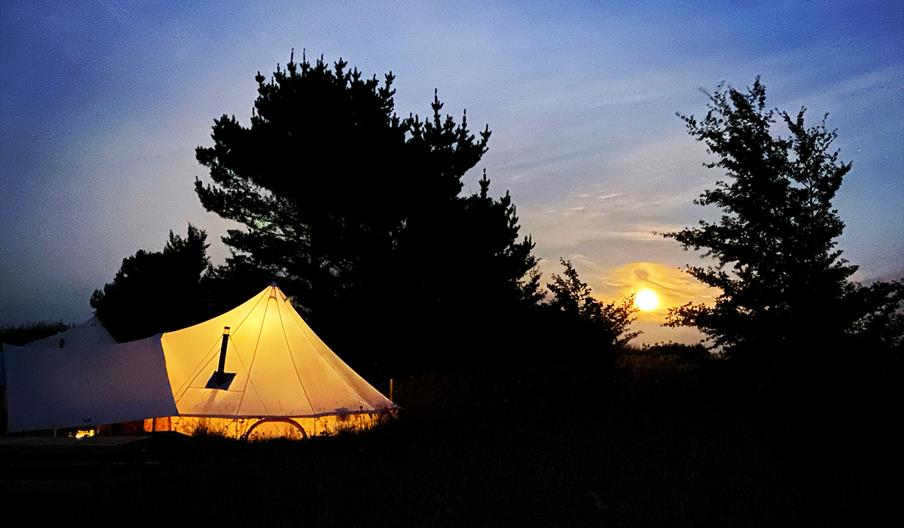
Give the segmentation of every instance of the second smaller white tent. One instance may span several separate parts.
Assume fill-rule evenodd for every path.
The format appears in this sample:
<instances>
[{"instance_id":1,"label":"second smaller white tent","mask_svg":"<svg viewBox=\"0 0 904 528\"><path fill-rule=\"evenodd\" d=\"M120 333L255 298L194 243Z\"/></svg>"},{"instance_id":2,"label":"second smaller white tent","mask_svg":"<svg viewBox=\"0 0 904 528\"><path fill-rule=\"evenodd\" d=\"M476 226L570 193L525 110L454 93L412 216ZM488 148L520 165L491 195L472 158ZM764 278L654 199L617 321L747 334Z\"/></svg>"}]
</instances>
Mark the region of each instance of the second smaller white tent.
<instances>
[{"instance_id":1,"label":"second smaller white tent","mask_svg":"<svg viewBox=\"0 0 904 528\"><path fill-rule=\"evenodd\" d=\"M63 348L54 347L36 348L8 346L4 347L7 375L8 432L71 427L84 427L141 420L149 416L176 412L169 386L158 335L146 339L120 344L102 346Z\"/></svg>"},{"instance_id":2,"label":"second smaller white tent","mask_svg":"<svg viewBox=\"0 0 904 528\"><path fill-rule=\"evenodd\" d=\"M96 316L82 323L54 335L50 336L27 343L23 346L35 348L83 348L116 344L116 341Z\"/></svg>"}]
</instances>

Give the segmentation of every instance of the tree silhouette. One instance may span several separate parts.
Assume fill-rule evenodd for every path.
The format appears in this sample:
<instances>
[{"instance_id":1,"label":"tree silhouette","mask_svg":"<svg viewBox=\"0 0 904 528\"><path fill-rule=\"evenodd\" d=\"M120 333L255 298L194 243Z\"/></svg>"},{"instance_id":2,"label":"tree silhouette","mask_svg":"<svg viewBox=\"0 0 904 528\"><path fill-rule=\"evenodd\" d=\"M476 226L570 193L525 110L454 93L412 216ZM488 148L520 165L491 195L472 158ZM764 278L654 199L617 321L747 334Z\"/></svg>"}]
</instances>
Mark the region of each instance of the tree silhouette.
<instances>
[{"instance_id":1,"label":"tree silhouette","mask_svg":"<svg viewBox=\"0 0 904 528\"><path fill-rule=\"evenodd\" d=\"M825 360L841 341L857 333L865 324L886 335L893 324L901 284L888 284L871 293L848 280L857 268L843 259L835 243L845 226L831 203L852 164L839 161L838 152L831 149L837 132L825 128L825 118L813 127L804 123L805 107L793 115L766 107L766 90L759 78L745 92L721 86L709 96L708 111L703 119L681 115L691 136L704 143L717 160L705 166L725 170L725 178L701 195L695 204L720 208L722 215L716 222L701 220L698 225L664 235L715 260L715 265L689 267L688 272L703 283L721 289L714 306L688 304L670 311L670 325L695 325L730 357L744 357L771 365L796 360L811 365L820 353ZM789 129L788 137L772 132L777 122ZM888 317L867 318L877 310Z\"/></svg>"},{"instance_id":2,"label":"tree silhouette","mask_svg":"<svg viewBox=\"0 0 904 528\"><path fill-rule=\"evenodd\" d=\"M631 295L620 302L602 303L593 297L591 288L581 280L571 262L565 259L559 259L564 270L562 275L553 274L547 286L552 295L546 305L549 310L561 316L565 323L579 327L579 332L586 335L585 340L595 346L604 348L608 351L626 345L641 332L628 331L638 310L633 303L634 299Z\"/></svg>"},{"instance_id":3,"label":"tree silhouette","mask_svg":"<svg viewBox=\"0 0 904 528\"><path fill-rule=\"evenodd\" d=\"M206 232L189 224L186 237L175 235L170 231L167 242L162 252L137 251L134 255L123 259L121 268L112 281L93 293L89 303L96 309L96 315L115 339L120 342L143 338L160 332L178 329L203 321L209 314L202 278L208 266Z\"/></svg>"},{"instance_id":4,"label":"tree silhouette","mask_svg":"<svg viewBox=\"0 0 904 528\"><path fill-rule=\"evenodd\" d=\"M226 265L214 274L221 281L238 274L245 277L266 276L279 281L314 325L334 343L351 342L373 350L373 340L363 341L393 325L404 325L412 342L436 333L444 334L463 317L462 306L480 306L492 310L537 295L538 280L529 273L535 264L531 239L520 237L515 210L508 195L499 200L488 197L489 180L484 177L479 193L462 197L462 176L477 164L486 151L490 133L487 127L475 137L464 114L460 122L441 114L443 105L434 93L431 119L399 118L394 111L392 72L381 81L366 77L340 60L331 67L322 60L294 62L294 56L283 70L278 65L270 80L257 73L258 94L249 127L226 115L214 121L212 147L198 147L197 160L209 169L211 184L196 180L196 190L204 208L243 225L223 238L234 254Z\"/></svg>"}]
</instances>

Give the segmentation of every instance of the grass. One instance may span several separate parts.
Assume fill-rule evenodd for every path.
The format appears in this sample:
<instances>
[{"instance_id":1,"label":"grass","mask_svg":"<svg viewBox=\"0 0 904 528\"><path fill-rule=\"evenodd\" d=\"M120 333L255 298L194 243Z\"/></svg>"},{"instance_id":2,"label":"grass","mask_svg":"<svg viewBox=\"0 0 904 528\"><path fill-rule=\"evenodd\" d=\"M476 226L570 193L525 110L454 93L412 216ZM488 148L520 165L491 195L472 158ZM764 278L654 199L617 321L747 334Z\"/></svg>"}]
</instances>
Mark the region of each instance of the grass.
<instances>
[{"instance_id":1,"label":"grass","mask_svg":"<svg viewBox=\"0 0 904 528\"><path fill-rule=\"evenodd\" d=\"M397 379L396 399L403 407L400 418L373 431L300 441L237 442L216 438L184 438L158 434L144 452L115 462L97 494L87 497L6 494L15 501L11 512L26 519L95 517L102 512L127 520L326 526L654 526L887 525L901 496L901 474L892 457L903 444L890 415L879 412L739 412L702 395L683 367L670 370L648 356L623 364L614 377L603 379L588 369L551 368L498 371L467 370Z\"/></svg>"}]
</instances>

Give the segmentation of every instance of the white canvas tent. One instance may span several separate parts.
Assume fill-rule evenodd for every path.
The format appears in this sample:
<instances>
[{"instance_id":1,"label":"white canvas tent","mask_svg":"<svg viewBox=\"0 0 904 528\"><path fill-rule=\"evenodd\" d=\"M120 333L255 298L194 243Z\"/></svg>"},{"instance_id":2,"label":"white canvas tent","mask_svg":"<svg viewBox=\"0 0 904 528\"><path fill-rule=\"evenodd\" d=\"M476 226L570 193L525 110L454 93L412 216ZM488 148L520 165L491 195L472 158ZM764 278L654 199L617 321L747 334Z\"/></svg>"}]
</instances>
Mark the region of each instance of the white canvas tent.
<instances>
[{"instance_id":1,"label":"white canvas tent","mask_svg":"<svg viewBox=\"0 0 904 528\"><path fill-rule=\"evenodd\" d=\"M62 348L66 347L73 348L113 345L117 342L96 317L93 317L84 322L53 335L27 343L22 346L40 348L48 348L53 347ZM0 346L0 387L5 387L5 364L2 346Z\"/></svg>"},{"instance_id":2,"label":"white canvas tent","mask_svg":"<svg viewBox=\"0 0 904 528\"><path fill-rule=\"evenodd\" d=\"M37 347L41 348L50 347L66 348L67 347L87 347L111 345L117 342L96 317L92 317L86 321L54 335L50 336L27 343L23 346L30 347Z\"/></svg>"},{"instance_id":3,"label":"white canvas tent","mask_svg":"<svg viewBox=\"0 0 904 528\"><path fill-rule=\"evenodd\" d=\"M169 411L175 413L176 409L170 392L161 348L158 337L121 344L87 347L60 347L37 348L3 345L6 364L8 431L13 432L46 429L87 427L97 425L134 421Z\"/></svg>"},{"instance_id":4,"label":"white canvas tent","mask_svg":"<svg viewBox=\"0 0 904 528\"><path fill-rule=\"evenodd\" d=\"M124 344L68 349L6 347L7 366L9 431L94 425L144 418L147 430L178 430L186 433L198 428L212 429L230 436L246 436L265 423L273 430L269 433L284 436L330 432L347 425L366 426L395 405L350 368L318 338L274 284L233 310L198 325ZM225 347L223 370L219 369L221 353Z\"/></svg>"}]
</instances>

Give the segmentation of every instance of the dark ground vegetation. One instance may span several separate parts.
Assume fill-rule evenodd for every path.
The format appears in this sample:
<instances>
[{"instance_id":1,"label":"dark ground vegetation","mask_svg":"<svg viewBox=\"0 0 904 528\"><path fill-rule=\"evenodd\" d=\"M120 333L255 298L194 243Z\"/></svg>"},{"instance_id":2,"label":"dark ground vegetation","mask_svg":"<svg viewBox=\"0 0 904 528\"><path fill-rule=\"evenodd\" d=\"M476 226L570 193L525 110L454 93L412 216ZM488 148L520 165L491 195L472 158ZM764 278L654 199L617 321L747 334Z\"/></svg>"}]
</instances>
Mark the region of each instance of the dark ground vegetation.
<instances>
[{"instance_id":1,"label":"dark ground vegetation","mask_svg":"<svg viewBox=\"0 0 904 528\"><path fill-rule=\"evenodd\" d=\"M368 433L298 441L242 442L158 433L138 450L79 455L77 448L64 455L17 453L2 449L5 513L20 519L105 519L327 526L516 526L657 526L886 525L900 514L901 475L898 457L902 438L896 427L895 403L877 387L856 395L840 387L836 397L793 406L776 394L771 402L750 398L711 383L711 370L721 368L690 348L640 349L621 357L615 375L604 382L590 366L487 369L463 368L441 374L411 376L396 382L396 399L403 408L398 418ZM41 490L16 485L17 479L45 479ZM75 492L64 483L87 478L87 487Z\"/></svg>"}]
</instances>

